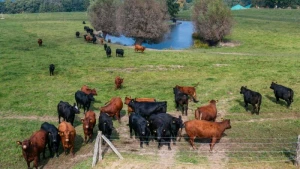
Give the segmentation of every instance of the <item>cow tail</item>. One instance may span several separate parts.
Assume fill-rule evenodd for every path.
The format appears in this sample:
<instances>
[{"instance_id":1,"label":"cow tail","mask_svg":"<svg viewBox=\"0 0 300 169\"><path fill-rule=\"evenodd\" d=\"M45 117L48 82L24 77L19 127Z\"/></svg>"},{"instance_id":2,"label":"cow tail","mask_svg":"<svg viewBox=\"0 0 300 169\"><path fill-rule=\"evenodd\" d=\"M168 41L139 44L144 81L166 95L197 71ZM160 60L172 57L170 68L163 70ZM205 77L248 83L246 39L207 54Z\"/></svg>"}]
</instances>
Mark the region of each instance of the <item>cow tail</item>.
<instances>
[{"instance_id":1,"label":"cow tail","mask_svg":"<svg viewBox=\"0 0 300 169\"><path fill-rule=\"evenodd\" d=\"M178 141L181 141L182 133L182 129L185 128L185 123L183 123L181 129L179 133L179 137Z\"/></svg>"}]
</instances>

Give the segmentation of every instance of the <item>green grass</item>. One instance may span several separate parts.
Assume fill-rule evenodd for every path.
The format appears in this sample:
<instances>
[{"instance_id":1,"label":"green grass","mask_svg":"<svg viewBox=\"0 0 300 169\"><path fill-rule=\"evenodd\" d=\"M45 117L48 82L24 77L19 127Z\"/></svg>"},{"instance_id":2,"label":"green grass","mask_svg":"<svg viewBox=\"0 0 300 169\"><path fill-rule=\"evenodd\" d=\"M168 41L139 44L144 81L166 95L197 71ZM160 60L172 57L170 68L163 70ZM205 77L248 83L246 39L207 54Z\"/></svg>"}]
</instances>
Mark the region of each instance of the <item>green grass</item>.
<instances>
[{"instance_id":1,"label":"green grass","mask_svg":"<svg viewBox=\"0 0 300 169\"><path fill-rule=\"evenodd\" d=\"M86 13L53 13L4 15L5 19L0 21L0 81L0 117L1 141L0 168L24 168L26 164L22 156L20 147L16 145L16 140L23 140L30 137L33 132L39 129L44 117L55 125L57 116L56 107L60 100L66 101L70 103L74 102L74 93L85 84L97 89L98 95L91 108L99 115L99 107L103 106L111 97L118 96L123 99L128 95L134 97L153 97L161 101L168 101L168 112L177 116L181 113L175 111L172 88L176 85L192 86L200 82L196 89L199 103L190 103L189 119L194 119L193 110L213 99L218 99L218 111L226 118L231 118L232 128L225 132L233 144L228 151L228 168L289 168L293 167L291 159L294 155L296 139L299 134L299 89L299 61L300 41L299 22L300 14L298 10L263 10L252 9L233 12L235 23L231 35L225 39L241 45L233 47L214 47L207 49L188 49L180 51L161 51L147 50L143 53L135 53L132 48L110 44L113 52L117 48L123 48L125 52L124 58L106 57L103 45L86 43L82 37L84 33L82 21L88 21ZM250 89L260 92L263 97L260 115L252 115L244 110L242 97L239 93L241 85L247 85ZM276 81L293 89L295 93L294 101L290 109L286 109L286 103L281 100L279 104L275 103L273 91L269 88L272 81ZM210 164L206 158L197 158L197 153L184 151L190 149L188 142L182 141L183 147L179 147L174 159L176 164L182 164L186 163L194 165ZM91 145L82 145L83 134L80 120L82 113L76 119L75 124L78 136L76 154L80 154L84 151L88 151ZM90 168L91 158L87 156L86 160L74 162L75 168ZM114 78L118 75L124 78L123 89L114 91ZM103 163L108 165L113 163L117 158L114 154L108 153ZM260 143L266 141L275 144L259 145L257 149L250 147L238 146L256 143ZM52 63L56 65L55 76L49 76L48 66ZM131 154L124 153L125 159L132 163L136 162ZM114 136L121 140L115 142L122 147L122 137L114 132ZM123 124L113 121L116 128L129 127ZM38 38L43 38L43 46L39 47L37 43ZM148 161L155 161L159 159L155 153ZM82 38L75 38L75 31L80 31ZM125 114L127 106L123 105L123 118L128 118ZM277 145L283 141L294 144ZM142 155L137 163L143 165ZM10 116L21 119L6 119ZM258 154L258 149L266 152ZM22 119L29 116L31 120ZM62 154L62 158L69 159ZM250 151L245 154L241 151ZM259 138L257 141L251 138ZM45 162L50 164L52 160ZM270 152L271 150L280 152Z\"/></svg>"}]
</instances>

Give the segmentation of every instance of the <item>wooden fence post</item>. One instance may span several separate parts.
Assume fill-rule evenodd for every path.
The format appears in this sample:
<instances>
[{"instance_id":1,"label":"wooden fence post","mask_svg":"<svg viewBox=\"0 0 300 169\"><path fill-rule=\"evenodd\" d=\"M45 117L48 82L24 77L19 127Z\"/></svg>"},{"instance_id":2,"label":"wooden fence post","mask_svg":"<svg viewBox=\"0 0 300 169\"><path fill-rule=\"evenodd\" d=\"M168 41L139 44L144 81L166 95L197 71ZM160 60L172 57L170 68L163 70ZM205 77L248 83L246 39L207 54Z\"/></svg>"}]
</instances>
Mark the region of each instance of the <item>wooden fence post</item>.
<instances>
[{"instance_id":1,"label":"wooden fence post","mask_svg":"<svg viewBox=\"0 0 300 169\"><path fill-rule=\"evenodd\" d=\"M99 145L99 151L98 149L99 152L98 161L101 161L102 159L102 131L100 131Z\"/></svg>"},{"instance_id":2,"label":"wooden fence post","mask_svg":"<svg viewBox=\"0 0 300 169\"><path fill-rule=\"evenodd\" d=\"M122 155L120 154L114 146L109 140L110 139L108 139L103 135L101 136L112 149L118 156L120 159L123 159Z\"/></svg>"},{"instance_id":3,"label":"wooden fence post","mask_svg":"<svg viewBox=\"0 0 300 169\"><path fill-rule=\"evenodd\" d=\"M99 152L99 147L98 149L99 145L99 140L101 140L101 138L102 132L100 131L98 131L98 134L96 138L94 149L93 159L92 166L93 167L96 165L97 161L97 157L98 153L100 154L103 152Z\"/></svg>"},{"instance_id":4,"label":"wooden fence post","mask_svg":"<svg viewBox=\"0 0 300 169\"><path fill-rule=\"evenodd\" d=\"M298 135L297 146L296 150L296 154L295 165L298 166L300 165L300 135Z\"/></svg>"}]
</instances>

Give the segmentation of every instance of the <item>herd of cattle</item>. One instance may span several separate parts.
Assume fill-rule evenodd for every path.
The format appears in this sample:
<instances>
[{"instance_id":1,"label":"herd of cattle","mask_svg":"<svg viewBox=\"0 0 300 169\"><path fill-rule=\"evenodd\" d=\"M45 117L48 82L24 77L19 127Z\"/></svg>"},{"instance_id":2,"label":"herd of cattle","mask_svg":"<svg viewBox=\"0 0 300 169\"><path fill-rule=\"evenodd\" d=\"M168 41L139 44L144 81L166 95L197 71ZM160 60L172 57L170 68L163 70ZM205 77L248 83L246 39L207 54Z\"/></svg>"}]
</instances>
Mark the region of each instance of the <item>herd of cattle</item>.
<instances>
[{"instance_id":1,"label":"herd of cattle","mask_svg":"<svg viewBox=\"0 0 300 169\"><path fill-rule=\"evenodd\" d=\"M171 150L171 141L175 146L178 135L181 140L181 132L184 127L192 148L195 149L194 140L196 137L203 138L211 138L210 149L211 152L217 140L221 139L222 135L226 129L231 129L230 119L225 119L220 122L216 122L217 114L217 105L218 100L211 100L207 105L203 105L197 108L194 113L196 119L183 122L182 117L188 115L188 105L189 101L198 102L196 94L196 87L199 83L195 86L181 86L177 85L173 88L174 100L176 109L182 111L182 116L176 117L173 116L167 112L167 101L158 101L154 98L133 98L126 96L123 103L121 97L113 97L103 106L99 108L100 112L98 119L98 128L109 140L114 129L112 118L115 117L121 124L121 111L125 103L128 107L127 112L128 112L130 136L132 139L133 133L140 139L140 147L143 148L143 144L149 145L149 141L153 140L157 141L159 150L165 143L169 150ZM58 120L58 127L45 121L39 130L33 133L30 138L23 141L17 141L17 145L21 145L23 156L27 163L29 169L30 163L34 160L34 167L37 168L41 152L44 158L47 144L50 152L50 157L59 156L59 147L60 141L66 155L69 151L74 157L74 147L76 132L74 125L75 114L80 114L80 108L83 108L84 116L81 120L83 128L85 144L92 140L94 128L96 124L96 113L90 109L91 103L95 100L94 96L97 96L96 89L92 89L85 85L80 90L76 91L74 96L76 102L72 105L67 102L61 101L57 104ZM260 93L250 90L246 86L242 86L239 94L243 94L245 107L248 112L248 104L252 105L253 109L252 113L259 114L262 97ZM276 104L281 98L287 102L287 107L289 107L293 101L293 97L294 93L292 89L272 82L270 87L274 92L276 99ZM118 76L115 79L115 89L121 89L124 79ZM90 37L94 43L94 36L92 28L84 27L89 34L84 38ZM50 75L54 75L55 66L52 63L49 67ZM145 47L139 45L135 45L135 51L144 51ZM111 48L105 44L104 45L107 56L111 54ZM115 54L123 56L125 50L121 49L117 49ZM41 46L43 41L39 38L38 42ZM76 36L79 37L79 32L76 32Z\"/></svg>"}]
</instances>

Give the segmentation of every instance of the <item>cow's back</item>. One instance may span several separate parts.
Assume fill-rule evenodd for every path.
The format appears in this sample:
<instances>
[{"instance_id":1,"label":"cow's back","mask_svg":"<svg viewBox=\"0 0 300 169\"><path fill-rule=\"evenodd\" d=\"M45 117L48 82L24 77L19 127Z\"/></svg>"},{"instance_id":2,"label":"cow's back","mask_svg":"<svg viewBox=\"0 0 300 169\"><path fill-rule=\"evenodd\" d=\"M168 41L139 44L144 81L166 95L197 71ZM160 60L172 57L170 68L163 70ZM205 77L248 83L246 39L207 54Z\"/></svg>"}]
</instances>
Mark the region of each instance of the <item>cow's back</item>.
<instances>
[{"instance_id":1,"label":"cow's back","mask_svg":"<svg viewBox=\"0 0 300 169\"><path fill-rule=\"evenodd\" d=\"M191 120L186 122L185 123L185 127L186 133L190 136L196 136L202 138L210 138L214 136L219 135L218 131L217 133L218 128L214 123L216 122L210 122L202 120Z\"/></svg>"},{"instance_id":2,"label":"cow's back","mask_svg":"<svg viewBox=\"0 0 300 169\"><path fill-rule=\"evenodd\" d=\"M46 131L41 129L42 130L39 130L32 134L32 136L30 138L31 143L32 141L32 145L36 146L37 147L34 147L38 149L38 152L42 152L44 150L47 143L48 138L47 137L47 133Z\"/></svg>"}]
</instances>

